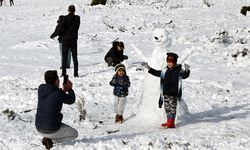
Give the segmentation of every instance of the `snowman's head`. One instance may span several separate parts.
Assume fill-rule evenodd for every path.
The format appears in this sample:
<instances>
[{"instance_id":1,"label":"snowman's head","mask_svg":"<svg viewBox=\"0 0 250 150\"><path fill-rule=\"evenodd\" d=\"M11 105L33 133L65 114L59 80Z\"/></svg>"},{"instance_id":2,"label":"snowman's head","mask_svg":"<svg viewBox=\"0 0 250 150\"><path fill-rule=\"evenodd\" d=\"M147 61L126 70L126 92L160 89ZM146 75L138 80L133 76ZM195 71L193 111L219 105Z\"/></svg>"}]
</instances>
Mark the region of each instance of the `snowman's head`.
<instances>
[{"instance_id":1,"label":"snowman's head","mask_svg":"<svg viewBox=\"0 0 250 150\"><path fill-rule=\"evenodd\" d=\"M165 29L161 28L156 28L158 29L155 29L153 36L153 40L155 47L162 46L166 45L167 44L169 40L168 37L168 33Z\"/></svg>"}]
</instances>

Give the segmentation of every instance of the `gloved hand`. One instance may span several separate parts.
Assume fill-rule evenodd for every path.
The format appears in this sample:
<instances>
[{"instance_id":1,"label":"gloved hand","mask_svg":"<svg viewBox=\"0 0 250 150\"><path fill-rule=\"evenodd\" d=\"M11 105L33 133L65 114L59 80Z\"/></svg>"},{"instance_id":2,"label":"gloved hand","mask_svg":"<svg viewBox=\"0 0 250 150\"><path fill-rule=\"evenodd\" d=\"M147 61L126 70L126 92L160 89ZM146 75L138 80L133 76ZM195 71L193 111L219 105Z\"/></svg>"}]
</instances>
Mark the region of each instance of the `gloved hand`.
<instances>
[{"instance_id":1,"label":"gloved hand","mask_svg":"<svg viewBox=\"0 0 250 150\"><path fill-rule=\"evenodd\" d=\"M53 34L49 37L52 39L56 38L55 37L55 35Z\"/></svg>"},{"instance_id":2,"label":"gloved hand","mask_svg":"<svg viewBox=\"0 0 250 150\"><path fill-rule=\"evenodd\" d=\"M129 56L125 55L123 57L124 60L128 59L128 57Z\"/></svg>"},{"instance_id":3,"label":"gloved hand","mask_svg":"<svg viewBox=\"0 0 250 150\"><path fill-rule=\"evenodd\" d=\"M184 64L185 71L188 71L190 67L188 64Z\"/></svg>"},{"instance_id":4,"label":"gloved hand","mask_svg":"<svg viewBox=\"0 0 250 150\"><path fill-rule=\"evenodd\" d=\"M141 65L146 68L149 69L150 69L150 67L147 62L142 62Z\"/></svg>"},{"instance_id":5,"label":"gloved hand","mask_svg":"<svg viewBox=\"0 0 250 150\"><path fill-rule=\"evenodd\" d=\"M118 82L119 85L121 86L125 85L125 80L123 79L119 79Z\"/></svg>"},{"instance_id":6,"label":"gloved hand","mask_svg":"<svg viewBox=\"0 0 250 150\"><path fill-rule=\"evenodd\" d=\"M160 97L158 102L159 108L162 108L163 102L163 101Z\"/></svg>"}]
</instances>

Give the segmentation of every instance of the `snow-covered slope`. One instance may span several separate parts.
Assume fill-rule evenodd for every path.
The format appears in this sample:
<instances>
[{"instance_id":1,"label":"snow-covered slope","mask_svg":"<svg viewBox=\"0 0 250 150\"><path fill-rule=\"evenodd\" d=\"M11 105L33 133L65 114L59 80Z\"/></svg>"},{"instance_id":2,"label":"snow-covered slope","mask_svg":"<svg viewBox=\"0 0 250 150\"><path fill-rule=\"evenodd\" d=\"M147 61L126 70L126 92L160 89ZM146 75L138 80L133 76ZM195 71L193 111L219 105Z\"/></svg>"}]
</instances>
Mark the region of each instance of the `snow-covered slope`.
<instances>
[{"instance_id":1,"label":"snow-covered slope","mask_svg":"<svg viewBox=\"0 0 250 150\"><path fill-rule=\"evenodd\" d=\"M239 14L242 5L250 5L248 0L208 0L212 7L207 7L202 0L190 1L179 0L169 1L164 8L160 3L149 5L130 5L126 3L121 3L114 5L92 7L87 5L88 1L76 0L56 0L52 1L46 0L41 1L33 0L16 0L13 7L6 6L0 7L0 106L0 148L4 150L45 149L40 141L42 137L37 134L34 123L37 100L37 86L43 82L43 75L46 70L55 69L60 73L60 57L57 40L48 39L55 27L58 16L62 14L67 14L67 6L73 3L76 7L76 12L81 18L81 24L78 43L79 49L79 72L80 78L73 78L73 69L68 71L77 95L77 100L86 99L87 120L79 123L79 113L76 104L63 107L64 122L78 129L79 136L75 144L71 145L56 144L53 149L61 150L78 149L94 150L123 149L215 149L249 149L250 145L250 105L249 101L250 97L250 49L250 15L244 16ZM124 116L127 122L136 114L141 103L141 98L144 74L139 68L141 60L135 54L131 43L140 48L149 58L154 48L151 38L155 27L166 27L171 34L172 42L171 49L183 57L189 56L185 62L191 66L191 76L183 82L183 96L188 105L191 115L190 121L177 124L177 129L163 129L147 126L147 119L139 124L126 123L119 125L114 124L112 87L108 85L114 73L113 69L108 67L104 62L103 57L110 48L112 41L119 37L125 44L125 53L130 57L125 63L131 82L127 104ZM18 114L14 120L10 120L1 112L8 108ZM112 134L106 132L111 129L120 131ZM242 56L242 51L246 52L246 56ZM24 113L25 109L31 111Z\"/></svg>"}]
</instances>

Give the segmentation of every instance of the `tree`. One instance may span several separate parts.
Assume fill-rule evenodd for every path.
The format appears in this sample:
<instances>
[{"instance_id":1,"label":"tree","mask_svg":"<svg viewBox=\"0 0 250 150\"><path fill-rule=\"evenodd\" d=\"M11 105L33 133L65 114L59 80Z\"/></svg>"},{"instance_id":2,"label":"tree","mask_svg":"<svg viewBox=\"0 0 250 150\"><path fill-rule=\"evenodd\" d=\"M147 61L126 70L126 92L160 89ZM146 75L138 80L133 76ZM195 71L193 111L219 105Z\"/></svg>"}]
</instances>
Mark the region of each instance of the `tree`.
<instances>
[{"instance_id":1,"label":"tree","mask_svg":"<svg viewBox=\"0 0 250 150\"><path fill-rule=\"evenodd\" d=\"M107 0L92 0L91 4L90 5L92 6L101 4L104 5L106 4Z\"/></svg>"},{"instance_id":2,"label":"tree","mask_svg":"<svg viewBox=\"0 0 250 150\"><path fill-rule=\"evenodd\" d=\"M241 9L240 13L246 16L248 10L249 12L250 10L250 6L243 6Z\"/></svg>"}]
</instances>

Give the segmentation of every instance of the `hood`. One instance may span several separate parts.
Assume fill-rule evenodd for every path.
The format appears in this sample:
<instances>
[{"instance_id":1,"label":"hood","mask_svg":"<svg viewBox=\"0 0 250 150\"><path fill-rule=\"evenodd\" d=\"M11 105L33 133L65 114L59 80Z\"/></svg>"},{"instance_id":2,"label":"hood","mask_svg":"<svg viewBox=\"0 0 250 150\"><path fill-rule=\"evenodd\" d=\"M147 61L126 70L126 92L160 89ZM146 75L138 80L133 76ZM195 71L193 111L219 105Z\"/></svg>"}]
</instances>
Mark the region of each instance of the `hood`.
<instances>
[{"instance_id":1,"label":"hood","mask_svg":"<svg viewBox=\"0 0 250 150\"><path fill-rule=\"evenodd\" d=\"M41 84L38 89L38 96L42 98L46 97L52 92L57 89L59 89L57 87L51 84Z\"/></svg>"}]
</instances>

